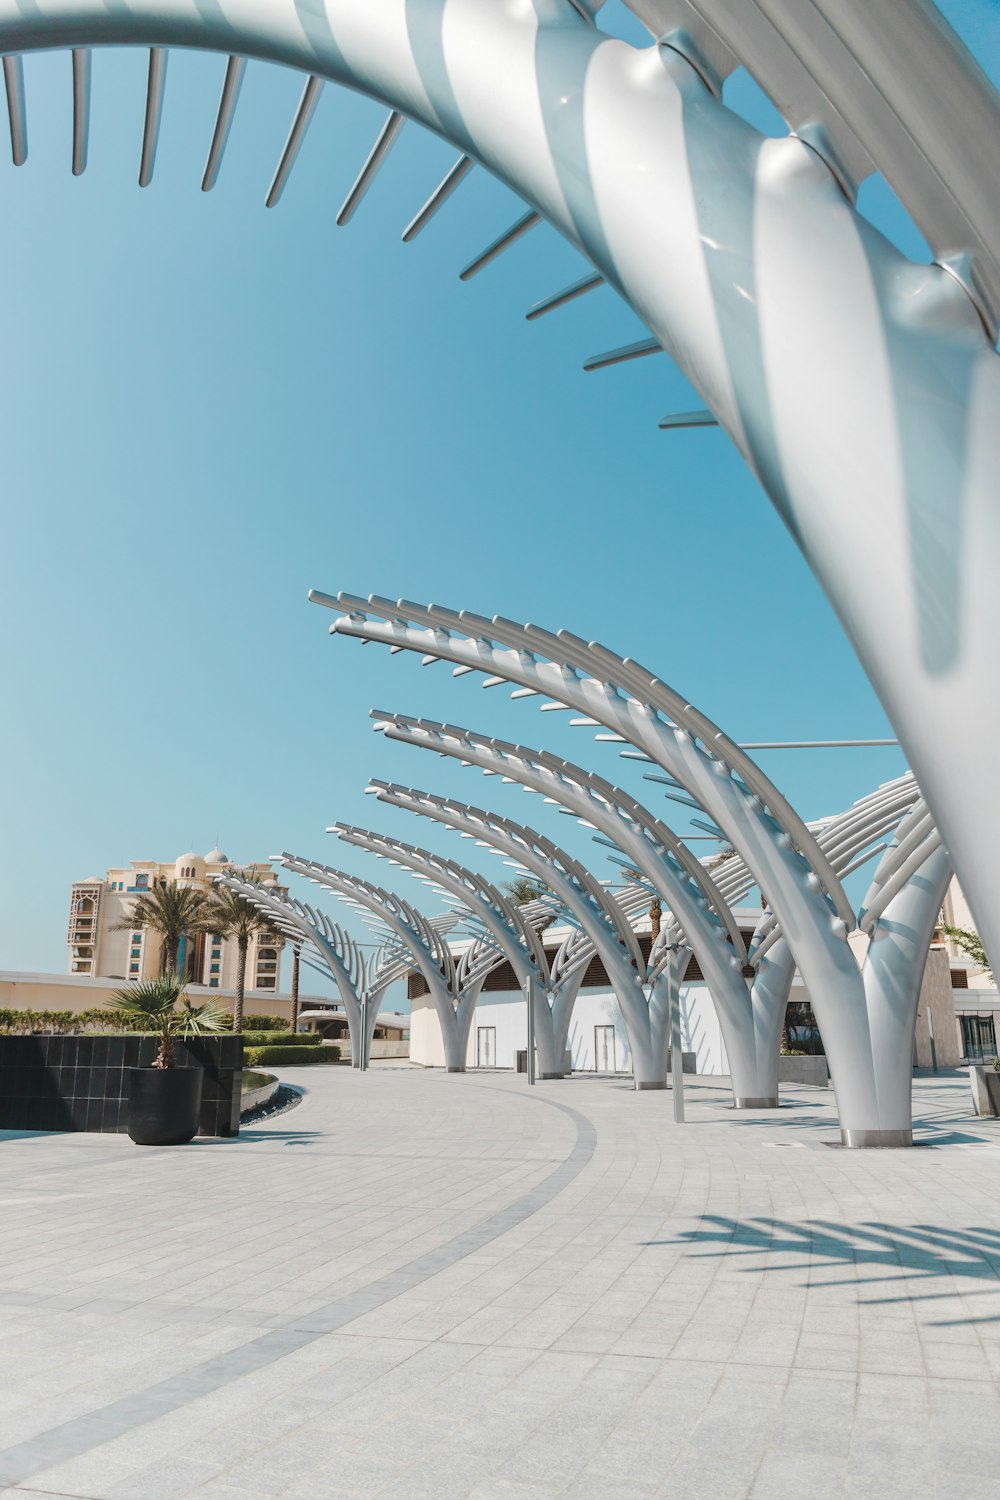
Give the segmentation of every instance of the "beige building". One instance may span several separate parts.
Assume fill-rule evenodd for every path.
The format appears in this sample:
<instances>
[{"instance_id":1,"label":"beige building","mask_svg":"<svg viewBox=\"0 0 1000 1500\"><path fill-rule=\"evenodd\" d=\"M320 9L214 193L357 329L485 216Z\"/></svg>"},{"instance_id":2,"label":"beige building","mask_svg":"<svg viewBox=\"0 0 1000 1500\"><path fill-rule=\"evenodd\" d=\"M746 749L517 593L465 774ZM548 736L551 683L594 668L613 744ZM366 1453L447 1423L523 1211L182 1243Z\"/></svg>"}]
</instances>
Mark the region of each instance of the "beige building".
<instances>
[{"instance_id":1,"label":"beige building","mask_svg":"<svg viewBox=\"0 0 1000 1500\"><path fill-rule=\"evenodd\" d=\"M109 869L104 876L73 882L68 927L68 973L82 978L104 978L137 982L160 974L162 965L162 944L156 934L139 926L116 931L119 923L126 922L137 898L170 881L208 893L213 877L234 863L217 847L203 856L189 852L168 863L146 860L131 861L128 866ZM194 983L210 989L231 990L235 989L238 957L236 943L217 934L202 933L183 941L178 957L178 969ZM258 933L251 940L247 959L246 990L279 991L282 942ZM252 879L268 885L279 885L275 874L268 862L239 867Z\"/></svg>"},{"instance_id":2,"label":"beige building","mask_svg":"<svg viewBox=\"0 0 1000 1500\"><path fill-rule=\"evenodd\" d=\"M949 960L952 993L956 1017L961 1036L962 1056L973 1062L990 1061L1000 1053L1000 996L991 975L949 938L946 943ZM947 925L968 931L975 930L975 924L957 878L950 886L944 902L943 917Z\"/></svg>"}]
</instances>

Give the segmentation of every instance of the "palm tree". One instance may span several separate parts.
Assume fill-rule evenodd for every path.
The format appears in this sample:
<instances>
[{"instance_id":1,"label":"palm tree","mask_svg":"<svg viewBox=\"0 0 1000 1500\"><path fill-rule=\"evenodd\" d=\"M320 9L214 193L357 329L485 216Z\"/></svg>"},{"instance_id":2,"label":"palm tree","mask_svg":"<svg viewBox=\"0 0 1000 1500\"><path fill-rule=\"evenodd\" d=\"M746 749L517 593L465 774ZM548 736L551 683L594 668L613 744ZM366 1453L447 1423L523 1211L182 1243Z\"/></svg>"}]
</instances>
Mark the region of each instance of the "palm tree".
<instances>
[{"instance_id":1,"label":"palm tree","mask_svg":"<svg viewBox=\"0 0 1000 1500\"><path fill-rule=\"evenodd\" d=\"M662 903L659 895L653 891L651 895L648 911L651 927L651 953L656 944L662 926ZM630 882L639 882L644 879L640 871L631 867L622 867L625 879Z\"/></svg>"},{"instance_id":2,"label":"palm tree","mask_svg":"<svg viewBox=\"0 0 1000 1500\"><path fill-rule=\"evenodd\" d=\"M265 915L244 896L224 885L216 884L206 903L205 920L208 929L236 942L238 954L236 988L232 1027L234 1033L242 1032L247 955L250 941L254 935L263 935L280 942L281 938ZM239 874L244 881L249 879L247 872L227 871L228 874Z\"/></svg>"},{"instance_id":3,"label":"palm tree","mask_svg":"<svg viewBox=\"0 0 1000 1500\"><path fill-rule=\"evenodd\" d=\"M299 987L300 945L294 943L292 953L291 1001L290 1028L293 1034L297 1032L299 1005Z\"/></svg>"},{"instance_id":4,"label":"palm tree","mask_svg":"<svg viewBox=\"0 0 1000 1500\"><path fill-rule=\"evenodd\" d=\"M176 1036L214 1033L224 1029L225 1017L216 1003L211 1001L194 1007L186 995L186 987L175 972L168 972L154 979L137 983L115 993L111 998L116 1008L146 1023L150 1029L160 1033L160 1045L153 1067L164 1070L174 1066L173 1042Z\"/></svg>"},{"instance_id":5,"label":"palm tree","mask_svg":"<svg viewBox=\"0 0 1000 1500\"><path fill-rule=\"evenodd\" d=\"M503 888L515 905L525 905L550 894L548 887L542 882L527 876L520 876L505 884Z\"/></svg>"},{"instance_id":6,"label":"palm tree","mask_svg":"<svg viewBox=\"0 0 1000 1500\"><path fill-rule=\"evenodd\" d=\"M178 885L177 880L156 884L147 892L137 897L128 916L113 925L112 931L127 930L143 927L158 933L162 944L162 968L165 973L176 974L181 940L192 934L209 930L204 919L208 902L204 893L192 887Z\"/></svg>"},{"instance_id":7,"label":"palm tree","mask_svg":"<svg viewBox=\"0 0 1000 1500\"><path fill-rule=\"evenodd\" d=\"M523 906L553 894L545 883L529 876L519 876L504 885L503 889L515 906ZM554 913L537 930L542 932L555 921Z\"/></svg>"}]
</instances>

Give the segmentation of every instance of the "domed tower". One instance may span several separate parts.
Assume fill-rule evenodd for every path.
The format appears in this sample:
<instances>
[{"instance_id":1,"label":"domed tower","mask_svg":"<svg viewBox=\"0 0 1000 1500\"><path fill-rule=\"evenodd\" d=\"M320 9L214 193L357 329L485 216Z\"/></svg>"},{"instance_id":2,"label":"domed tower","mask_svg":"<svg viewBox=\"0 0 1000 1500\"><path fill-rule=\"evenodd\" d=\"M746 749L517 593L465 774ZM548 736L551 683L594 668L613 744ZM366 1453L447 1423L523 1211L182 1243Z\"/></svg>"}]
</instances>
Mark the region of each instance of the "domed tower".
<instances>
[{"instance_id":1,"label":"domed tower","mask_svg":"<svg viewBox=\"0 0 1000 1500\"><path fill-rule=\"evenodd\" d=\"M203 882L205 878L205 860L193 851L189 852L178 857L175 863L175 878L178 882L185 881L192 881Z\"/></svg>"},{"instance_id":2,"label":"domed tower","mask_svg":"<svg viewBox=\"0 0 1000 1500\"><path fill-rule=\"evenodd\" d=\"M208 866L213 866L226 867L231 865L229 858L220 848L216 847L209 851L204 857L204 864Z\"/></svg>"}]
</instances>

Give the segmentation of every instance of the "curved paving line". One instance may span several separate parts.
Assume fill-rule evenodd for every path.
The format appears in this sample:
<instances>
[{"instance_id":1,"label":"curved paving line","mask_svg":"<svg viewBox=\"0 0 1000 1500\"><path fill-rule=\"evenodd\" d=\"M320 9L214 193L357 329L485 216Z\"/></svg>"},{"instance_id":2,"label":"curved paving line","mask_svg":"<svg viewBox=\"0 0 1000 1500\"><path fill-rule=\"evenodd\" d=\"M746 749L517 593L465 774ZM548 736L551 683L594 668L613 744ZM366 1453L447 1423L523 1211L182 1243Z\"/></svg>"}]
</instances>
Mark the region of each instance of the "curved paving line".
<instances>
[{"instance_id":1,"label":"curved paving line","mask_svg":"<svg viewBox=\"0 0 1000 1500\"><path fill-rule=\"evenodd\" d=\"M0 1486L17 1485L52 1466L66 1462L285 1357L413 1289L514 1228L550 1202L570 1184L591 1160L596 1146L596 1130L590 1121L567 1105L533 1094L530 1100L558 1110L574 1121L577 1141L565 1159L527 1194L434 1250L420 1256L375 1281L273 1331L137 1393L62 1424L0 1452Z\"/></svg>"}]
</instances>

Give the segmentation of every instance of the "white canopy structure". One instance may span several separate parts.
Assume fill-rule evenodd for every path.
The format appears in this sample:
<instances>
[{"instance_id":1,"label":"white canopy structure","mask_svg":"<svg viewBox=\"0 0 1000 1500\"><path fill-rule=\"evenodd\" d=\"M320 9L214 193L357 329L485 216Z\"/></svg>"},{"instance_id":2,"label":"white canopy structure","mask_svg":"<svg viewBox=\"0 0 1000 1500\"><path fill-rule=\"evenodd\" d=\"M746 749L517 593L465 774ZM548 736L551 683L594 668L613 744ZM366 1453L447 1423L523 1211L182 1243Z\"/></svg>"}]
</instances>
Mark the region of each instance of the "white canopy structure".
<instances>
[{"instance_id":1,"label":"white canopy structure","mask_svg":"<svg viewBox=\"0 0 1000 1500\"><path fill-rule=\"evenodd\" d=\"M558 1050L557 1037L561 1037L564 1046L572 1007L594 948L582 930L574 929L551 956L542 943L541 932L554 916L550 905L540 900L521 906L483 877L456 862L382 834L340 822L331 828L343 841L406 868L433 887L461 902L471 925L477 925L492 941L500 958L508 961L536 1016L535 999L539 991L554 1023L550 1027L543 1022L534 1026L542 1080L564 1077L564 1052Z\"/></svg>"},{"instance_id":2,"label":"white canopy structure","mask_svg":"<svg viewBox=\"0 0 1000 1500\"><path fill-rule=\"evenodd\" d=\"M736 1108L767 1108L777 1106L778 1046L794 962L788 943L775 944L780 927L773 915L764 920L748 957L738 925L728 903L711 876L666 825L620 788L554 755L432 721L374 711L372 717L388 738L430 749L537 792L576 815L584 825L599 830L649 882L671 914L679 938L695 954L715 1004L732 1070ZM892 830L920 797L912 775L883 788L817 833L817 844L828 849L832 867L844 870L884 834ZM734 894L746 894L748 873L740 863Z\"/></svg>"},{"instance_id":3,"label":"white canopy structure","mask_svg":"<svg viewBox=\"0 0 1000 1500\"><path fill-rule=\"evenodd\" d=\"M430 749L514 781L557 802L606 835L658 894L669 912L676 932L664 935L676 944L681 975L694 950L715 1004L732 1072L734 1099L737 1108L777 1107L777 1056L784 1006L794 966L785 956L779 966L772 960L753 970L753 992L743 973L749 962L739 926L711 876L666 825L619 788L555 756L450 726L378 711L372 717L389 738Z\"/></svg>"},{"instance_id":4,"label":"white canopy structure","mask_svg":"<svg viewBox=\"0 0 1000 1500\"><path fill-rule=\"evenodd\" d=\"M887 995L883 968L867 958L860 969L848 938L859 922L838 876L836 861L747 754L684 697L637 664L572 635L405 601L314 594L314 600L340 611L332 631L423 653L423 660L451 659L457 674L484 672L484 686L516 683L515 698L548 695L541 709L575 708L582 716L570 722L606 729L598 738L631 744L665 772L667 783L702 807L740 855L782 927L812 1000L835 1073L845 1140L865 1144L897 1144L911 1138L909 1054L901 1029L911 1006ZM885 856L892 874L884 895L866 901L863 932L873 933L893 901L907 892L906 917L930 936L951 867L925 806L907 835L906 858L897 870L892 849ZM892 970L909 974L920 955L912 1001L915 1008L926 945L897 946ZM752 1057L750 1029L743 1055Z\"/></svg>"},{"instance_id":5,"label":"white canopy structure","mask_svg":"<svg viewBox=\"0 0 1000 1500\"><path fill-rule=\"evenodd\" d=\"M1000 824L1000 780L986 768L982 747L1000 738L1000 681L993 658L1000 633L1000 525L993 488L1000 465L1000 210L993 184L1000 147L1000 99L930 0L809 0L629 0L650 31L649 46L636 48L600 32L598 0L498 4L493 0L408 0L408 4L231 0L223 7L192 6L185 1L0 0L0 42L14 162L27 159L29 115L20 53L72 49L72 170L87 166L91 88L90 47L118 44L151 48L138 179L152 181L171 47L204 48L228 58L202 188L211 189L220 171L248 57L301 70L305 86L266 198L278 203L327 81L374 97L390 113L338 216L347 223L407 117L454 144L457 160L403 232L412 240L478 166L488 170L524 200L522 216L464 269L469 277L544 219L583 254L588 274L535 307L540 314L604 283L617 291L647 326L649 338L586 362L593 369L665 350L699 393L708 411L669 415L666 428L717 420L752 467L834 606L900 737L958 869L987 946L1000 963L1000 906L994 898L993 840L980 832ZM910 262L856 210L855 192L879 169L929 241L931 264ZM742 63L783 113L790 134L767 139L726 105L724 79ZM970 702L976 704L977 734L947 733Z\"/></svg>"},{"instance_id":6,"label":"white canopy structure","mask_svg":"<svg viewBox=\"0 0 1000 1500\"><path fill-rule=\"evenodd\" d=\"M420 972L435 1005L441 1026L448 1072L464 1072L469 1029L482 983L499 960L491 945L476 944L456 956L446 942L440 925L423 915L401 897L351 874L284 852L276 857L284 868L335 892L342 899L373 914L394 938ZM369 1024L374 1027L374 1013Z\"/></svg>"},{"instance_id":7,"label":"white canopy structure","mask_svg":"<svg viewBox=\"0 0 1000 1500\"><path fill-rule=\"evenodd\" d=\"M294 943L308 945L316 952L335 983L343 1004L351 1043L351 1065L361 1069L366 1067L378 1014L379 999L389 986L406 975L410 965L387 944L371 955L365 953L354 938L325 913L281 891L268 890L229 871L218 877L216 882L234 890L267 916L269 922Z\"/></svg>"},{"instance_id":8,"label":"white canopy structure","mask_svg":"<svg viewBox=\"0 0 1000 1500\"><path fill-rule=\"evenodd\" d=\"M551 888L559 902L587 934L609 977L628 1033L636 1090L665 1089L671 1005L690 955L688 950L672 947L665 941L645 957L630 918L613 896L578 861L539 832L488 810L393 783L374 781L369 786L380 801L418 813L506 856L515 868L526 870ZM547 1004L536 1011L536 1033L541 1054L558 1058L565 1049L569 1007L558 1018Z\"/></svg>"}]
</instances>

